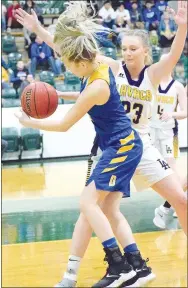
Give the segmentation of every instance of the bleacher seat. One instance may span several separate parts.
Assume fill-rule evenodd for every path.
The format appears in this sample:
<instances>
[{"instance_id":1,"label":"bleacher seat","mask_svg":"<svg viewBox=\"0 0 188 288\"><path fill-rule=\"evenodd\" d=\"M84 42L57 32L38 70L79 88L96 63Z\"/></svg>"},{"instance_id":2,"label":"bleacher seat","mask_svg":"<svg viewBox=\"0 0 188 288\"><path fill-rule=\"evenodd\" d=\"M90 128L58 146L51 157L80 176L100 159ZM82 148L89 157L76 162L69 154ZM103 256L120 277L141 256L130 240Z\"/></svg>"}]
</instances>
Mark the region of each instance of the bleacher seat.
<instances>
[{"instance_id":1,"label":"bleacher seat","mask_svg":"<svg viewBox=\"0 0 188 288\"><path fill-rule=\"evenodd\" d=\"M4 88L6 89L2 89L2 98L7 99L16 99L17 98L17 94L15 89L13 88Z\"/></svg>"},{"instance_id":2,"label":"bleacher seat","mask_svg":"<svg viewBox=\"0 0 188 288\"><path fill-rule=\"evenodd\" d=\"M18 107L22 106L21 105L20 99L4 99L3 103L2 104L3 109L4 108Z\"/></svg>"},{"instance_id":3,"label":"bleacher seat","mask_svg":"<svg viewBox=\"0 0 188 288\"><path fill-rule=\"evenodd\" d=\"M21 53L15 53L17 52L8 54L8 62L9 66L12 70L16 69L17 62L21 60L22 60L22 56Z\"/></svg>"},{"instance_id":4,"label":"bleacher seat","mask_svg":"<svg viewBox=\"0 0 188 288\"><path fill-rule=\"evenodd\" d=\"M67 84L75 85L80 83L80 79L70 72L68 71L66 71L64 75L65 77L64 81L66 85Z\"/></svg>"},{"instance_id":5,"label":"bleacher seat","mask_svg":"<svg viewBox=\"0 0 188 288\"><path fill-rule=\"evenodd\" d=\"M113 58L115 61L117 58L117 50L113 48L109 47L110 48L104 47L101 49L102 54L103 54L107 57Z\"/></svg>"},{"instance_id":6,"label":"bleacher seat","mask_svg":"<svg viewBox=\"0 0 188 288\"><path fill-rule=\"evenodd\" d=\"M38 150L40 149L41 151L40 156L42 159L43 153L43 135L41 135L39 130L38 129L26 128L22 128L20 133L21 135L21 159L23 151L29 151Z\"/></svg>"},{"instance_id":7,"label":"bleacher seat","mask_svg":"<svg viewBox=\"0 0 188 288\"><path fill-rule=\"evenodd\" d=\"M19 151L20 143L20 139L17 128L13 127L10 127L6 128L2 128L2 139L6 140L8 142L8 146L7 147L6 152L15 152Z\"/></svg>"},{"instance_id":8,"label":"bleacher seat","mask_svg":"<svg viewBox=\"0 0 188 288\"><path fill-rule=\"evenodd\" d=\"M39 73L39 74L40 81L47 83L55 87L54 73L53 73L49 71L43 71Z\"/></svg>"},{"instance_id":9,"label":"bleacher seat","mask_svg":"<svg viewBox=\"0 0 188 288\"><path fill-rule=\"evenodd\" d=\"M3 36L2 39L2 48L3 52L9 54L7 53L17 52L16 42L15 41L15 37L11 35L8 34L8 35Z\"/></svg>"}]
</instances>

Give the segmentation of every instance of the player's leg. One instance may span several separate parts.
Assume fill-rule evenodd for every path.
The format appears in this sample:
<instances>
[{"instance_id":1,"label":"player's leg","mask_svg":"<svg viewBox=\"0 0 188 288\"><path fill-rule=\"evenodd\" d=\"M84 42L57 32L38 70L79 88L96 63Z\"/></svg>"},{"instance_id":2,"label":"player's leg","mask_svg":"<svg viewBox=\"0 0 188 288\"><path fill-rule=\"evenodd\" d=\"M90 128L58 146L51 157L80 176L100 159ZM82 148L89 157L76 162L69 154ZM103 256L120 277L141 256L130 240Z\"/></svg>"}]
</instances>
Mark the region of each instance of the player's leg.
<instances>
[{"instance_id":1,"label":"player's leg","mask_svg":"<svg viewBox=\"0 0 188 288\"><path fill-rule=\"evenodd\" d=\"M110 193L103 202L102 208L105 214L109 220L114 233L121 245L124 251L124 254L128 262L133 268L137 273L136 278L126 281L124 284L125 287L138 287L142 286L146 284L155 278L155 276L152 272L151 268L147 266L146 262L142 257L134 237L130 226L124 216L120 210L120 202L122 198L121 194L117 195Z\"/></svg>"},{"instance_id":2,"label":"player's leg","mask_svg":"<svg viewBox=\"0 0 188 288\"><path fill-rule=\"evenodd\" d=\"M92 229L91 231L90 224L98 237L101 241L105 252L107 261L109 265L108 273L98 287L105 287L110 284L114 287L118 287L124 282L134 277L136 274L132 268L132 266L127 263L125 258L122 256L110 225L105 215L102 211L98 204L100 202L104 199L109 192L104 192L96 190L94 182L91 182L84 190L82 194L80 204L82 212L76 225L75 230L73 234L73 239L71 251L71 255L69 259L68 267L63 279L56 287L75 287L76 283L76 279L80 263L80 259L83 255L87 248L91 235ZM115 191L110 193L116 193Z\"/></svg>"},{"instance_id":3,"label":"player's leg","mask_svg":"<svg viewBox=\"0 0 188 288\"><path fill-rule=\"evenodd\" d=\"M187 198L175 173L173 174L168 176L162 180L156 183L151 187L157 192L172 205L176 212L179 219L181 225L186 235L187 235Z\"/></svg>"},{"instance_id":4,"label":"player's leg","mask_svg":"<svg viewBox=\"0 0 188 288\"><path fill-rule=\"evenodd\" d=\"M161 132L162 138L160 141L160 146L161 144L160 151L161 153L165 159L165 160L176 174L178 178L183 189L187 190L184 179L182 177L177 168L176 158L174 157L178 157L179 153L178 141L177 143L177 140L174 146L174 140L172 135L170 135L171 129L170 131L166 131L166 134ZM171 206L169 202L165 200L165 203L157 208L155 210L155 216L153 220L154 224L158 227L162 229L166 229L166 223L167 217L171 211ZM174 212L174 217L177 217L176 212ZM169 136L168 138L164 137L165 135Z\"/></svg>"}]
</instances>

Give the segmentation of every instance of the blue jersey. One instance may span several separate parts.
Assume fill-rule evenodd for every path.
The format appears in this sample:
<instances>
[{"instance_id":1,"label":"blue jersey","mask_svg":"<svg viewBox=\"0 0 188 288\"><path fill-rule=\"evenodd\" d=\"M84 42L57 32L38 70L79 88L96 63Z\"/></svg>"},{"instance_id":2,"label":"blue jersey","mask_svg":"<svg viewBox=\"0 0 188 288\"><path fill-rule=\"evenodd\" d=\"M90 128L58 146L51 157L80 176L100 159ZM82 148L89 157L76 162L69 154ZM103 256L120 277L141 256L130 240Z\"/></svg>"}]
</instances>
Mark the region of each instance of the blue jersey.
<instances>
[{"instance_id":1,"label":"blue jersey","mask_svg":"<svg viewBox=\"0 0 188 288\"><path fill-rule=\"evenodd\" d=\"M95 70L91 76L87 79L82 82L81 89L81 93L85 89L87 85L91 84L94 80L100 79L104 80L108 83L110 91L110 96L107 102L103 105L96 105L89 110L88 113L90 116L95 128L98 138L98 142L99 146L103 151L115 138L119 139L119 135L124 131L131 128L131 123L129 119L125 114L124 108L120 100L120 96L117 90L114 76L110 68L105 64L100 64L97 70Z\"/></svg>"}]
</instances>

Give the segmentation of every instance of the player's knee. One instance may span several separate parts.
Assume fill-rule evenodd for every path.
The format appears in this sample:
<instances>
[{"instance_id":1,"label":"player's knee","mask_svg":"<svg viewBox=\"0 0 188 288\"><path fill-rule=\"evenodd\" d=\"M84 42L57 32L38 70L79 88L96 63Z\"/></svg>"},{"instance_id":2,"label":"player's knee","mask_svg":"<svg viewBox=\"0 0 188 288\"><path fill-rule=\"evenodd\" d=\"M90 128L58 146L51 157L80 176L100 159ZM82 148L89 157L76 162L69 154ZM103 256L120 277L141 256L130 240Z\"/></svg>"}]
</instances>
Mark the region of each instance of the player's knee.
<instances>
[{"instance_id":1,"label":"player's knee","mask_svg":"<svg viewBox=\"0 0 188 288\"><path fill-rule=\"evenodd\" d=\"M111 202L111 205L103 205L102 210L104 214L105 214L108 219L114 218L119 211L119 208L117 206L113 206Z\"/></svg>"},{"instance_id":2,"label":"player's knee","mask_svg":"<svg viewBox=\"0 0 188 288\"><path fill-rule=\"evenodd\" d=\"M181 193L183 194L178 198L176 202L173 206L174 208L178 208L182 210L183 211L185 211L187 208L187 197L185 193Z\"/></svg>"},{"instance_id":3,"label":"player's knee","mask_svg":"<svg viewBox=\"0 0 188 288\"><path fill-rule=\"evenodd\" d=\"M91 210L93 205L93 203L87 199L86 199L83 197L81 197L80 202L80 211L84 214L89 210Z\"/></svg>"}]
</instances>

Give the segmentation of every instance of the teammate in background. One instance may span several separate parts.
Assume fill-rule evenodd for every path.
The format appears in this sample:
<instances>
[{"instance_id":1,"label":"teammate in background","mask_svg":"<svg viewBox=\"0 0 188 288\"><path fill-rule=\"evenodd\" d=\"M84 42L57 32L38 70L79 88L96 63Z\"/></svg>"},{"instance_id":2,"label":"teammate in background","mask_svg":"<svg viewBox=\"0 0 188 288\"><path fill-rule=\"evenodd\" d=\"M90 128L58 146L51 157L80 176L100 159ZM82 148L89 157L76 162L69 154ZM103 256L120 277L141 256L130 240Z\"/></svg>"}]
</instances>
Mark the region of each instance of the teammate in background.
<instances>
[{"instance_id":1,"label":"teammate in background","mask_svg":"<svg viewBox=\"0 0 188 288\"><path fill-rule=\"evenodd\" d=\"M179 156L178 133L178 124L177 120L185 119L187 116L187 101L186 88L178 81L173 79L170 73L160 84L158 89L157 98L157 103L155 111L153 111L150 126L151 127L150 132L151 140L153 144L159 150L161 154L171 167L177 174L185 192L187 189L187 177L183 176L178 170L176 164L176 160ZM165 216L169 214L171 205L167 201L162 205L155 209L155 217L153 221L156 226L162 229L166 229L166 218ZM174 211L174 217L177 217L176 213ZM165 58L167 56L163 55L161 58ZM180 109L177 111L178 105Z\"/></svg>"},{"instance_id":2,"label":"teammate in background","mask_svg":"<svg viewBox=\"0 0 188 288\"><path fill-rule=\"evenodd\" d=\"M58 20L54 37L54 42L59 52L66 67L74 74L78 77L83 79L79 98L63 119L54 120L35 120L30 118L22 111L16 115L23 126L50 131L66 132L88 112L91 118L98 137L98 144L102 152L102 156L86 184L81 196L80 205L80 218L92 228L103 245L107 260L109 265L108 272L108 279L104 286L118 287L127 281L135 277L136 273L133 268L122 254L118 245L109 221L100 207L103 201L112 195L114 204L121 196L129 197L129 193L130 181L141 158L143 149L142 142L136 131L132 129L130 119L126 116L116 87L115 78L111 70L107 64L100 63L96 58L97 53L99 52L96 40L94 36L96 31L100 27L89 19L85 19L85 26L82 22L86 6L80 2L69 3L69 4ZM28 15L23 9L21 12L24 20ZM73 280L75 279L74 275L69 274ZM71 259L73 263L78 259Z\"/></svg>"},{"instance_id":3,"label":"teammate in background","mask_svg":"<svg viewBox=\"0 0 188 288\"><path fill-rule=\"evenodd\" d=\"M171 203L176 210L185 233L187 225L186 220L187 202L179 181L172 172L163 158L157 150L152 146L148 135L149 131L149 120L155 99L156 89L163 78L173 70L182 52L186 36L187 28L187 7L186 2L178 1L179 8L176 17L176 21L179 27L171 49L166 60L163 60L148 67L147 66L151 57L150 52L149 40L147 33L139 30L128 31L123 39L122 48L124 61L123 65L117 61L103 56L98 57L99 61L107 62L111 67L114 73L123 104L125 105L125 109L130 117L134 126L142 137L144 148L144 153L136 173L135 178L148 186L150 186ZM133 265L134 269L137 270L140 278L141 266L141 257L135 242L130 242L133 238L132 233L129 227L119 209L120 197L116 203L109 196L108 201L103 201L103 209L110 220L115 233L123 236L124 240L121 243L122 247L127 247L127 242L129 243L128 248L128 252L124 251L127 259L134 258ZM75 287L76 283L75 281L77 276L80 263L88 244L92 233L92 229L84 219L80 218L76 225L72 244L70 260L68 264L67 272L64 279L60 282L58 287L67 287L66 284L70 287ZM19 12L20 22L32 29L54 49L53 37L50 38L42 28L37 26L37 19L34 15L29 17L29 15L22 17ZM79 93L59 93L63 98L70 99L79 99ZM101 282L96 284L96 287L106 287L106 282L108 279L108 269L107 273ZM72 255L76 261L72 262ZM86 18L83 14L83 23ZM136 262L139 263L139 267L135 265ZM74 279L71 275L74 274Z\"/></svg>"}]
</instances>

